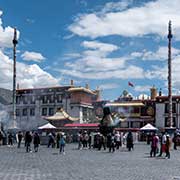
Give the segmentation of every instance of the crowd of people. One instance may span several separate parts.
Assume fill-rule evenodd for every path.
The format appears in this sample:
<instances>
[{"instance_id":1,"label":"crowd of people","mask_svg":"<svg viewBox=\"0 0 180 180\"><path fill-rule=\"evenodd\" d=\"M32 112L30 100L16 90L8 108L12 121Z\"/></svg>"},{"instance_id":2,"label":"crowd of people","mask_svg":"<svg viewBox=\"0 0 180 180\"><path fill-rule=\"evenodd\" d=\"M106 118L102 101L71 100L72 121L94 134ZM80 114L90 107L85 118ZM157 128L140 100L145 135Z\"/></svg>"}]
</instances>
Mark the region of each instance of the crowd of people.
<instances>
[{"instance_id":1,"label":"crowd of people","mask_svg":"<svg viewBox=\"0 0 180 180\"><path fill-rule=\"evenodd\" d=\"M157 132L152 134L151 142L151 146L150 157L154 156L155 157L156 157L157 153L160 158L165 152L165 157L169 159L170 159L170 150L172 142L173 142L174 146L174 150L177 150L177 146L179 142L179 138L180 136L179 134L175 132L173 138L170 137L170 135L164 132L158 136Z\"/></svg>"},{"instance_id":2,"label":"crowd of people","mask_svg":"<svg viewBox=\"0 0 180 180\"><path fill-rule=\"evenodd\" d=\"M121 135L119 131L111 132L113 133L108 133L107 136L106 136L99 132L95 133L87 133L87 131L83 131L85 132L79 132L78 135L78 149L87 149L96 148L100 151L103 147L104 150L109 149L109 152L114 152L116 148L118 150L121 146L126 145L126 146L130 152L132 150L134 145L133 142L133 137L132 132L126 133L128 134Z\"/></svg>"},{"instance_id":3,"label":"crowd of people","mask_svg":"<svg viewBox=\"0 0 180 180\"><path fill-rule=\"evenodd\" d=\"M100 132L91 132L83 131L79 131L75 139L78 143L78 150L87 149L91 149L93 148L99 151L103 150L107 150L110 152L114 152L122 147L126 147L129 152L134 149L133 135L132 132L123 133L118 131L114 131L110 132L105 136ZM180 134L175 132L173 137L171 138L169 134L164 132L160 134L154 133L146 139L151 146L150 157L163 156L165 153L165 157L169 159L170 157L170 148L173 142L174 145L173 147L176 151L179 144ZM20 148L23 140L26 152L32 152L32 144L34 152L38 152L40 143L40 137L38 132L32 132L28 131L24 133L20 131L16 134L9 132L7 134L7 145L12 147L14 143L17 142L17 148ZM67 142L73 142L74 139L72 135L61 132L56 133L50 132L47 136L48 140L47 143L47 147L58 148L60 154L65 154L65 146ZM0 131L0 145L3 145L2 139L3 141L4 134Z\"/></svg>"}]
</instances>

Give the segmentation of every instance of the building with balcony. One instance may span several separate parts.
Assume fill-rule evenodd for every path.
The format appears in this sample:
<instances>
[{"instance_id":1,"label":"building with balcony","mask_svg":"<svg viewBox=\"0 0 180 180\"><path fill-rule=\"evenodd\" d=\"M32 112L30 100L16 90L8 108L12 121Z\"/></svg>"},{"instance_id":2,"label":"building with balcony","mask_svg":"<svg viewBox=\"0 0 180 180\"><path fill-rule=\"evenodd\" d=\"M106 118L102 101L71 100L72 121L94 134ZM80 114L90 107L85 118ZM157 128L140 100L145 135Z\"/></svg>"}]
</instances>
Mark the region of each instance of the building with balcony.
<instances>
[{"instance_id":1,"label":"building with balcony","mask_svg":"<svg viewBox=\"0 0 180 180\"><path fill-rule=\"evenodd\" d=\"M123 91L122 95L119 98L113 102L108 102L105 106L109 107L111 111L113 118L121 120L120 121L117 126L121 131L121 129L125 130L134 129L138 129L142 127L148 123L155 124L155 102L156 92L154 86L151 90L151 98L149 99L144 99L134 100L132 96L126 91Z\"/></svg>"},{"instance_id":2,"label":"building with balcony","mask_svg":"<svg viewBox=\"0 0 180 180\"><path fill-rule=\"evenodd\" d=\"M156 127L160 129L168 129L170 125L168 119L169 107L169 103L168 96L157 96L156 99ZM173 122L173 127L179 129L180 127L180 96L172 96L172 104Z\"/></svg>"},{"instance_id":3,"label":"building with balcony","mask_svg":"<svg viewBox=\"0 0 180 180\"><path fill-rule=\"evenodd\" d=\"M17 89L16 104L16 120L18 125L20 129L37 129L37 127L45 123L44 116L48 117L54 115L58 109L63 108L63 110L71 116L79 119L79 123L86 123L91 122L92 118L96 116L93 115L94 109L92 103L98 96L95 91L90 90L87 86L85 87L75 87L71 80L71 84L67 86L49 87L45 88Z\"/></svg>"}]
</instances>

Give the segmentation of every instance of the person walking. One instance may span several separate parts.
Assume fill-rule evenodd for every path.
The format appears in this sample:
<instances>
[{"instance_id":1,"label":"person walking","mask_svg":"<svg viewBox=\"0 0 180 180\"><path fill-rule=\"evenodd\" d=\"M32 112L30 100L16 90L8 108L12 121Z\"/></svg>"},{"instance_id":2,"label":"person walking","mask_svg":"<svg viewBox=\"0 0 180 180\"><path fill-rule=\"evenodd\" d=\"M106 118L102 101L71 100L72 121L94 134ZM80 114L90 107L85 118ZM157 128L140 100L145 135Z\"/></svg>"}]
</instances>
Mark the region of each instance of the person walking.
<instances>
[{"instance_id":1,"label":"person walking","mask_svg":"<svg viewBox=\"0 0 180 180\"><path fill-rule=\"evenodd\" d=\"M174 150L177 150L178 137L176 131L174 134L173 140L172 138L174 145Z\"/></svg>"},{"instance_id":2,"label":"person walking","mask_svg":"<svg viewBox=\"0 0 180 180\"><path fill-rule=\"evenodd\" d=\"M78 143L78 149L81 150L82 148L82 140L83 142L82 132L79 132L77 137Z\"/></svg>"},{"instance_id":3,"label":"person walking","mask_svg":"<svg viewBox=\"0 0 180 180\"><path fill-rule=\"evenodd\" d=\"M128 151L132 151L130 150L133 149L133 137L132 132L129 132L127 136L127 140L126 138L127 143L127 147Z\"/></svg>"},{"instance_id":4,"label":"person walking","mask_svg":"<svg viewBox=\"0 0 180 180\"><path fill-rule=\"evenodd\" d=\"M156 134L153 134L152 139L151 146L150 157L152 157L152 154L155 158L157 152L158 144L158 138Z\"/></svg>"},{"instance_id":5,"label":"person walking","mask_svg":"<svg viewBox=\"0 0 180 180\"><path fill-rule=\"evenodd\" d=\"M18 144L18 148L20 148L21 144L21 143L23 136L20 130L17 135Z\"/></svg>"},{"instance_id":6,"label":"person walking","mask_svg":"<svg viewBox=\"0 0 180 180\"><path fill-rule=\"evenodd\" d=\"M3 145L3 134L0 129L0 145Z\"/></svg>"},{"instance_id":7,"label":"person walking","mask_svg":"<svg viewBox=\"0 0 180 180\"><path fill-rule=\"evenodd\" d=\"M160 152L159 157L161 157L163 153L167 152L166 151L166 142L167 138L165 133L163 132L161 137L160 140Z\"/></svg>"},{"instance_id":8,"label":"person walking","mask_svg":"<svg viewBox=\"0 0 180 180\"><path fill-rule=\"evenodd\" d=\"M98 150L100 151L103 145L104 150L106 150L106 141L105 143L106 139L105 141L105 135L104 137L101 133L100 136L100 140Z\"/></svg>"},{"instance_id":9,"label":"person walking","mask_svg":"<svg viewBox=\"0 0 180 180\"><path fill-rule=\"evenodd\" d=\"M121 145L121 136L118 130L115 135L116 149L120 149L119 148Z\"/></svg>"},{"instance_id":10,"label":"person walking","mask_svg":"<svg viewBox=\"0 0 180 180\"><path fill-rule=\"evenodd\" d=\"M53 133L49 133L48 138L49 138L48 143L48 148L51 146L53 148L55 143L54 142L54 138Z\"/></svg>"},{"instance_id":11,"label":"person walking","mask_svg":"<svg viewBox=\"0 0 180 180\"><path fill-rule=\"evenodd\" d=\"M115 136L112 132L111 134L111 138L110 141L109 152L112 152L110 151L115 152Z\"/></svg>"},{"instance_id":12,"label":"person walking","mask_svg":"<svg viewBox=\"0 0 180 180\"><path fill-rule=\"evenodd\" d=\"M9 133L8 136L8 145L12 146L13 144L13 137L12 133Z\"/></svg>"},{"instance_id":13,"label":"person walking","mask_svg":"<svg viewBox=\"0 0 180 180\"><path fill-rule=\"evenodd\" d=\"M31 148L32 136L30 132L28 131L27 130L25 138L26 146L26 150L27 154L29 152L31 152Z\"/></svg>"},{"instance_id":14,"label":"person walking","mask_svg":"<svg viewBox=\"0 0 180 180\"><path fill-rule=\"evenodd\" d=\"M91 144L92 146L91 142L92 144L92 133L89 132L88 135L88 148L91 149Z\"/></svg>"},{"instance_id":15,"label":"person walking","mask_svg":"<svg viewBox=\"0 0 180 180\"><path fill-rule=\"evenodd\" d=\"M65 154L65 145L66 143L64 133L61 133L60 138L59 144L60 148L60 149L59 153L62 154L62 153Z\"/></svg>"},{"instance_id":16,"label":"person walking","mask_svg":"<svg viewBox=\"0 0 180 180\"><path fill-rule=\"evenodd\" d=\"M56 148L59 149L59 143L60 137L60 133L57 133L56 138Z\"/></svg>"},{"instance_id":17,"label":"person walking","mask_svg":"<svg viewBox=\"0 0 180 180\"><path fill-rule=\"evenodd\" d=\"M38 152L38 150L40 142L40 138L37 132L35 132L33 139L34 148L34 152Z\"/></svg>"},{"instance_id":18,"label":"person walking","mask_svg":"<svg viewBox=\"0 0 180 180\"><path fill-rule=\"evenodd\" d=\"M165 143L166 147L166 158L170 159L170 150L171 144L171 140L169 135L166 136L167 140L166 138L166 145Z\"/></svg>"},{"instance_id":19,"label":"person walking","mask_svg":"<svg viewBox=\"0 0 180 180\"><path fill-rule=\"evenodd\" d=\"M83 136L84 142L84 148L87 149L88 142L89 136L86 130L84 133L84 138Z\"/></svg>"}]
</instances>

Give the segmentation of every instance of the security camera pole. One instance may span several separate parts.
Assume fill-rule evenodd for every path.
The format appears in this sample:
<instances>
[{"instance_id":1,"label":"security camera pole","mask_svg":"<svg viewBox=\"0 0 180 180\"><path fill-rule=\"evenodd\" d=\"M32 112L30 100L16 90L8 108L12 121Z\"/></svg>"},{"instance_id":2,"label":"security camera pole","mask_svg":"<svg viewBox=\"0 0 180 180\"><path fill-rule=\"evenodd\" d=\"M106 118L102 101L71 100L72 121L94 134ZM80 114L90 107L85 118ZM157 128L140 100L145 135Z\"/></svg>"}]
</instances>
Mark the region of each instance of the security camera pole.
<instances>
[{"instance_id":1,"label":"security camera pole","mask_svg":"<svg viewBox=\"0 0 180 180\"><path fill-rule=\"evenodd\" d=\"M172 128L173 126L172 111L172 80L171 73L172 75L171 68L171 40L173 36L172 35L171 25L171 21L169 21L168 32L168 91L169 107L169 112L168 117L169 127Z\"/></svg>"},{"instance_id":2,"label":"security camera pole","mask_svg":"<svg viewBox=\"0 0 180 180\"><path fill-rule=\"evenodd\" d=\"M16 28L14 28L14 37L12 43L13 41L13 122L12 127L15 127L16 125L16 46L18 43L17 39L17 35Z\"/></svg>"}]
</instances>

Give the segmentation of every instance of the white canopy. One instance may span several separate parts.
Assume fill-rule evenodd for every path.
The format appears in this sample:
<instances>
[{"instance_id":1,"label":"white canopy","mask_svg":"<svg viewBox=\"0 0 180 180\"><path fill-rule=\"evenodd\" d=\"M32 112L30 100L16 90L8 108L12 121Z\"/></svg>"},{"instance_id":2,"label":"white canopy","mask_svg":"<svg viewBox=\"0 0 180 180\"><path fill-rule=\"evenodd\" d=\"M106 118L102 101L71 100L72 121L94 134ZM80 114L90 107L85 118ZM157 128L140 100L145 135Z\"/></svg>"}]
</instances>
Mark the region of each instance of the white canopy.
<instances>
[{"instance_id":1,"label":"white canopy","mask_svg":"<svg viewBox=\"0 0 180 180\"><path fill-rule=\"evenodd\" d=\"M42 126L38 127L38 129L56 129L56 127L49 123L46 124Z\"/></svg>"},{"instance_id":2,"label":"white canopy","mask_svg":"<svg viewBox=\"0 0 180 180\"><path fill-rule=\"evenodd\" d=\"M159 130L157 128L153 126L149 123L147 124L143 127L139 130Z\"/></svg>"}]
</instances>

